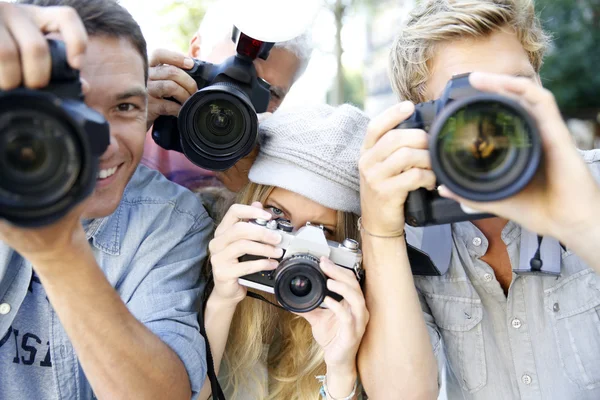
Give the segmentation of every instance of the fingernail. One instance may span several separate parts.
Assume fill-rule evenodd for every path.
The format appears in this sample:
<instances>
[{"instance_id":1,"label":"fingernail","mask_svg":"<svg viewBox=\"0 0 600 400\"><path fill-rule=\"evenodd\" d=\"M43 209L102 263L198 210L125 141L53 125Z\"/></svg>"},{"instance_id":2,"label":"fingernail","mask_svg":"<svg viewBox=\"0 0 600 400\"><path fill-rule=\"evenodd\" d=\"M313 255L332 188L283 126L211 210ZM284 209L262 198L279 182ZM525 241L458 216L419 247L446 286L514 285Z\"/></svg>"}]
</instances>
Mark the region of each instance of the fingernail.
<instances>
[{"instance_id":1,"label":"fingernail","mask_svg":"<svg viewBox=\"0 0 600 400\"><path fill-rule=\"evenodd\" d=\"M277 257L282 257L284 252L285 251L281 248L277 248L277 252L276 250Z\"/></svg>"},{"instance_id":2,"label":"fingernail","mask_svg":"<svg viewBox=\"0 0 600 400\"><path fill-rule=\"evenodd\" d=\"M264 219L268 220L272 218L272 214L268 212L267 213L266 211L261 214L261 218Z\"/></svg>"},{"instance_id":3,"label":"fingernail","mask_svg":"<svg viewBox=\"0 0 600 400\"><path fill-rule=\"evenodd\" d=\"M188 69L191 69L194 65L194 60L186 57L184 60L184 67Z\"/></svg>"},{"instance_id":4,"label":"fingernail","mask_svg":"<svg viewBox=\"0 0 600 400\"><path fill-rule=\"evenodd\" d=\"M279 264L279 262L275 260L270 260L269 265L270 268L273 269L277 268Z\"/></svg>"}]
</instances>

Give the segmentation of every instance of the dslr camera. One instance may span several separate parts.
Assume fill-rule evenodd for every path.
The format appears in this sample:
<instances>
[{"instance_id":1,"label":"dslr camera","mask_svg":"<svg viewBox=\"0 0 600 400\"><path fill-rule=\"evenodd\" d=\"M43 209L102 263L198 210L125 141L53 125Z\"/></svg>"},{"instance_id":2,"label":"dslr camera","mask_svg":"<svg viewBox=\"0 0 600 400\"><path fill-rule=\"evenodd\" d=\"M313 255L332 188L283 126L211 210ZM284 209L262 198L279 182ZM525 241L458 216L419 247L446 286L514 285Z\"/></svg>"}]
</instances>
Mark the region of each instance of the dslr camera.
<instances>
[{"instance_id":1,"label":"dslr camera","mask_svg":"<svg viewBox=\"0 0 600 400\"><path fill-rule=\"evenodd\" d=\"M452 77L439 99L416 105L414 114L396 128L403 129L423 129L429 133L430 139L429 147L432 167L438 181L437 185L443 184L454 193L468 200L483 202L500 200L514 195L523 189L534 177L542 160L542 147L537 125L528 112L517 102L507 97L496 94L482 92L472 87L469 82L469 73ZM409 193L405 206L405 220L411 227L444 224L490 217L493 215L480 213L474 214L465 212L457 202L440 197L437 191L420 189Z\"/></svg>"},{"instance_id":2,"label":"dslr camera","mask_svg":"<svg viewBox=\"0 0 600 400\"><path fill-rule=\"evenodd\" d=\"M277 231L282 235L282 241L276 246L283 249L284 253L279 262L278 267L274 270L245 275L239 279L239 283L245 286L274 294L279 304L288 311L300 313L310 311L320 306L327 295L339 301L343 300L341 296L328 290L326 283L328 278L322 271L320 267L320 257L325 256L338 265L352 270L361 282L363 274L361 263L362 259L362 254L357 241L347 238L341 243L327 240L322 227L308 223L294 233L290 222L282 219L269 221L258 219L249 222ZM241 257L239 261L255 260L263 257L246 255Z\"/></svg>"},{"instance_id":3,"label":"dslr camera","mask_svg":"<svg viewBox=\"0 0 600 400\"><path fill-rule=\"evenodd\" d=\"M220 64L216 64L195 60L193 68L185 71L196 81L199 90L184 103L177 117L161 116L154 123L152 135L155 142L162 148L183 153L190 161L204 169L222 171L230 168L240 159L250 153L257 143L258 121L257 113L266 112L270 98L270 84L258 77L253 61L258 58L266 60L274 43L259 41L246 35L234 27L232 38L236 45L236 55L229 58Z\"/></svg>"},{"instance_id":4,"label":"dslr camera","mask_svg":"<svg viewBox=\"0 0 600 400\"><path fill-rule=\"evenodd\" d=\"M48 40L52 64L50 83L43 89L33 90L22 87L7 91L0 91L0 217L16 225L26 227L36 227L53 223L62 217L78 203L90 195L94 189L98 175L98 158L105 152L110 140L108 124L102 115L84 104L79 73L68 65L64 43L60 41Z\"/></svg>"}]
</instances>

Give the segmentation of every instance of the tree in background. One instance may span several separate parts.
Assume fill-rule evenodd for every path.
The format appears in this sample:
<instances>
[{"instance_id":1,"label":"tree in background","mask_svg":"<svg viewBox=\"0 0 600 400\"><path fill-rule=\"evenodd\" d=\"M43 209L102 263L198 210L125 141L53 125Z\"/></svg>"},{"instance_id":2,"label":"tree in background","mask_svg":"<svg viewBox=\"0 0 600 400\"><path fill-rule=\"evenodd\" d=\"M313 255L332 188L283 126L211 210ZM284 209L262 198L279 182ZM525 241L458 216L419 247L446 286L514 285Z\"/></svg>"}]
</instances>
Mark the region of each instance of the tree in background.
<instances>
[{"instance_id":1,"label":"tree in background","mask_svg":"<svg viewBox=\"0 0 600 400\"><path fill-rule=\"evenodd\" d=\"M360 99L360 104L364 103L364 86L361 78L360 82L354 77L346 78L342 58L343 53L342 36L342 30L345 18L349 13L361 10L368 10L373 4L373 0L327 0L326 3L333 14L335 22L336 31L335 38L335 45L334 49L336 62L336 76L334 84L330 92L327 97L330 104L337 105L350 101L356 104L357 96L362 96ZM356 93L347 92L355 89L359 91Z\"/></svg>"},{"instance_id":2,"label":"tree in background","mask_svg":"<svg viewBox=\"0 0 600 400\"><path fill-rule=\"evenodd\" d=\"M600 0L536 0L536 7L539 11L544 28L553 35L553 44L541 72L541 76L545 87L553 92L562 111L568 117L576 117L584 119L596 119L600 108Z\"/></svg>"},{"instance_id":3,"label":"tree in background","mask_svg":"<svg viewBox=\"0 0 600 400\"><path fill-rule=\"evenodd\" d=\"M178 22L165 28L171 37L173 37L173 43L177 48L183 52L187 52L190 40L197 31L202 20L205 14L206 9L210 2L197 0L173 0L163 7L159 12L167 18Z\"/></svg>"}]
</instances>

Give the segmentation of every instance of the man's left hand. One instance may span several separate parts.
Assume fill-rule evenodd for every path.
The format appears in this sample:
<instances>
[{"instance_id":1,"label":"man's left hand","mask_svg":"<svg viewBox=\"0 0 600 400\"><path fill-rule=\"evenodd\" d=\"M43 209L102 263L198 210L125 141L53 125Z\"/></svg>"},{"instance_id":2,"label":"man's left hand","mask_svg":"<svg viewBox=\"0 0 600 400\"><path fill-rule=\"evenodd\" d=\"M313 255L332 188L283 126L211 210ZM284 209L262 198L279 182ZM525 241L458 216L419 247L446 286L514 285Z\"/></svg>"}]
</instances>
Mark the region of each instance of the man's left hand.
<instances>
[{"instance_id":1,"label":"man's left hand","mask_svg":"<svg viewBox=\"0 0 600 400\"><path fill-rule=\"evenodd\" d=\"M578 151L562 118L552 93L526 78L484 73L471 73L470 82L476 89L508 96L520 102L536 121L540 132L544 156L540 169L530 184L518 194L504 200L492 202L474 202L465 200L457 196L444 187L440 187L440 195L456 200L469 208L494 214L516 222L528 229L542 235L548 235L565 241L581 235L587 230L598 226L600 221L600 189Z\"/></svg>"}]
</instances>

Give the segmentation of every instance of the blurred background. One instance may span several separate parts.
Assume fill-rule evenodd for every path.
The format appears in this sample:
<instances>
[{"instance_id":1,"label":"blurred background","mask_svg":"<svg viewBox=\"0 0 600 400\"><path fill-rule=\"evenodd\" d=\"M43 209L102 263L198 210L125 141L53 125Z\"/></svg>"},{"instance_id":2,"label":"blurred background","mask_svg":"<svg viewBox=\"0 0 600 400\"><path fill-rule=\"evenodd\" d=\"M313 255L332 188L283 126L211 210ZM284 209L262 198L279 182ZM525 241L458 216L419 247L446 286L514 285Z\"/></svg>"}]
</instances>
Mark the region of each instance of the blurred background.
<instances>
[{"instance_id":1,"label":"blurred background","mask_svg":"<svg viewBox=\"0 0 600 400\"><path fill-rule=\"evenodd\" d=\"M290 92L281 107L327 102L331 104L350 102L364 109L367 114L374 116L397 101L388 82L387 65L388 55L396 30L408 13L419 0L323 0L323 6L313 24L312 32L315 49L307 71ZM555 39L542 69L542 79L545 86L553 92L579 148L583 149L600 148L600 0L536 0L536 8L546 29ZM187 52L189 41L198 28L206 9L217 0L120 0L141 26L148 43L149 54L158 47Z\"/></svg>"}]
</instances>

